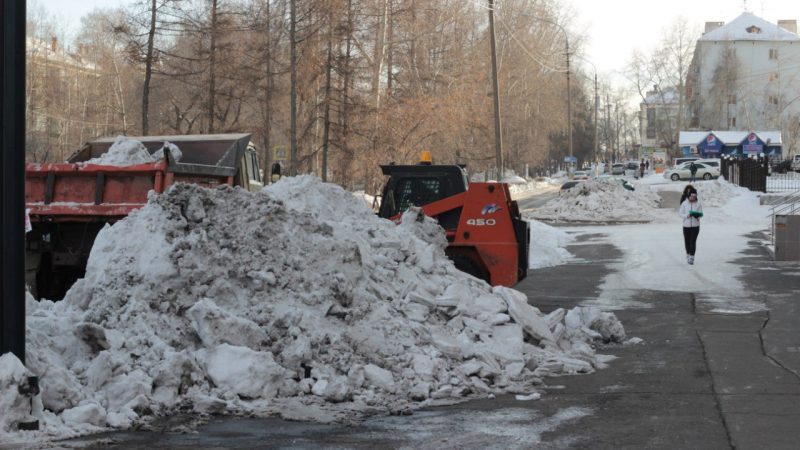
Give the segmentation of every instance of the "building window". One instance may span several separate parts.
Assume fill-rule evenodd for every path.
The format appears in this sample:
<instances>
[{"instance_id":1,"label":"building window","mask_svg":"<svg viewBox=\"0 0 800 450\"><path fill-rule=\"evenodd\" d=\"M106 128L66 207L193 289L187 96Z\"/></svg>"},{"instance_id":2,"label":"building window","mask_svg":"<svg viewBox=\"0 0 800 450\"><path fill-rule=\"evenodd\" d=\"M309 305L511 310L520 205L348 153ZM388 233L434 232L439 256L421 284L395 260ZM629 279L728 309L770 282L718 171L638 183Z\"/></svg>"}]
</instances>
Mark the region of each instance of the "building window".
<instances>
[{"instance_id":1,"label":"building window","mask_svg":"<svg viewBox=\"0 0 800 450\"><path fill-rule=\"evenodd\" d=\"M769 52L769 59L773 60L777 60L778 58L778 49L770 49Z\"/></svg>"},{"instance_id":2,"label":"building window","mask_svg":"<svg viewBox=\"0 0 800 450\"><path fill-rule=\"evenodd\" d=\"M768 100L770 105L772 105L777 106L779 103L779 98L778 96L774 96L770 95Z\"/></svg>"},{"instance_id":3,"label":"building window","mask_svg":"<svg viewBox=\"0 0 800 450\"><path fill-rule=\"evenodd\" d=\"M737 102L736 94L732 94L728 95L728 104L735 105Z\"/></svg>"},{"instance_id":4,"label":"building window","mask_svg":"<svg viewBox=\"0 0 800 450\"><path fill-rule=\"evenodd\" d=\"M754 25L753 25L745 29L747 32L753 34L760 34L762 30L758 27Z\"/></svg>"},{"instance_id":5,"label":"building window","mask_svg":"<svg viewBox=\"0 0 800 450\"><path fill-rule=\"evenodd\" d=\"M736 118L734 117L730 117L732 118L728 118L728 127L729 129L734 128L736 128Z\"/></svg>"}]
</instances>

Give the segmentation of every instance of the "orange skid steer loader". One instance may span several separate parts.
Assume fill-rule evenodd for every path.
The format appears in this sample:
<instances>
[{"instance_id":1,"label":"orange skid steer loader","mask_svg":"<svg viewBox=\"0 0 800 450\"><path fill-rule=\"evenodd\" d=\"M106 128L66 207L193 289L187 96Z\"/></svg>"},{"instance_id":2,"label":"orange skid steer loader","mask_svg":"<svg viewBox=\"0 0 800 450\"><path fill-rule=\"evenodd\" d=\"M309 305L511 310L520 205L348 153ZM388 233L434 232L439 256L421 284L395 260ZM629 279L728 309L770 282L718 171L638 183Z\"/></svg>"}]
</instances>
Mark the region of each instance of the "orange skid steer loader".
<instances>
[{"instance_id":1,"label":"orange skid steer loader","mask_svg":"<svg viewBox=\"0 0 800 450\"><path fill-rule=\"evenodd\" d=\"M444 229L449 244L445 251L457 268L493 285L512 286L525 278L528 268L529 237L528 223L522 219L516 201L512 200L507 184L494 182L482 183L469 183L464 169L457 165L392 165L381 165L383 174L389 176L382 193L382 200L378 216L398 222L402 213L411 206L419 206L426 215L436 219Z\"/></svg>"}]
</instances>

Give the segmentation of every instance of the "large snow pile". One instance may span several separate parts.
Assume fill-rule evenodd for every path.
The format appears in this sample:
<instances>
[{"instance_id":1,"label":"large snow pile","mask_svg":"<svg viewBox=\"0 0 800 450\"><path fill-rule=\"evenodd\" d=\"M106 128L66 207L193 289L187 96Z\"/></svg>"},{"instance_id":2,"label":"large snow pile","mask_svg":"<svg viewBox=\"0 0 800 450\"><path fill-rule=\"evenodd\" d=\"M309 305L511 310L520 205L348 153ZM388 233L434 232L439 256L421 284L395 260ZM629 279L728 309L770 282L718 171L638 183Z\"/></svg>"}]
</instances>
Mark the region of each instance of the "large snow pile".
<instances>
[{"instance_id":1,"label":"large snow pile","mask_svg":"<svg viewBox=\"0 0 800 450\"><path fill-rule=\"evenodd\" d=\"M634 192L624 188L621 182L609 179L598 179L585 181L570 189L561 190L558 197L548 202L531 214L534 218L559 221L586 221L595 222L618 221L649 221L653 219L661 200L659 195L651 190L648 185L639 185Z\"/></svg>"},{"instance_id":2,"label":"large snow pile","mask_svg":"<svg viewBox=\"0 0 800 450\"><path fill-rule=\"evenodd\" d=\"M590 372L605 365L612 357L596 354L591 341L623 341L624 329L614 315L590 308L558 309L544 316L522 293L503 287L494 288L455 269L443 252L447 242L436 222L408 210L399 226L376 217L360 199L337 187L306 176L284 179L256 194L229 187L211 190L181 183L150 199L147 205L99 234L90 256L85 278L77 282L60 303L28 301L28 368L40 376L43 430L32 435L0 435L4 441L92 432L106 426L125 428L153 416L172 412L278 414L288 418L323 421L352 419L363 414L398 411L425 405L435 400L449 401L501 393L531 394L544 376ZM0 376L0 396L6 404L18 402L13 376Z\"/></svg>"},{"instance_id":3,"label":"large snow pile","mask_svg":"<svg viewBox=\"0 0 800 450\"><path fill-rule=\"evenodd\" d=\"M530 227L529 269L536 269L555 266L562 264L572 256L564 247L572 240L571 236L565 232L549 225L535 220L528 220Z\"/></svg>"},{"instance_id":4,"label":"large snow pile","mask_svg":"<svg viewBox=\"0 0 800 450\"><path fill-rule=\"evenodd\" d=\"M143 144L139 141L121 135L117 137L115 141L107 151L98 157L85 161L84 164L112 165L113 166L125 166L155 162L163 158L165 149L170 150L170 155L175 161L180 160L182 153L176 145L168 142L165 142L163 147L151 155Z\"/></svg>"},{"instance_id":5,"label":"large snow pile","mask_svg":"<svg viewBox=\"0 0 800 450\"><path fill-rule=\"evenodd\" d=\"M726 205L731 198L745 192L749 192L749 190L728 182L721 177L712 181L701 181L693 184L698 192L698 198L704 207L720 207Z\"/></svg>"}]
</instances>

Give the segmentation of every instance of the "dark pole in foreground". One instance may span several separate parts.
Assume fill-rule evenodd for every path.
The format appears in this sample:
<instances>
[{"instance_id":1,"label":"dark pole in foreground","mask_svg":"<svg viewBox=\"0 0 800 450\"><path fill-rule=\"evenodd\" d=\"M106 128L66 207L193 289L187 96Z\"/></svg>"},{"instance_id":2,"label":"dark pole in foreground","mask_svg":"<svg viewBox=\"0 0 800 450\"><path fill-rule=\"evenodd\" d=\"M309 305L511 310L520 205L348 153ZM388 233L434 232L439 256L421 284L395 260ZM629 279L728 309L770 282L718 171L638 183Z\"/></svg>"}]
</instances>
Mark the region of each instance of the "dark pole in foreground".
<instances>
[{"instance_id":1,"label":"dark pole in foreground","mask_svg":"<svg viewBox=\"0 0 800 450\"><path fill-rule=\"evenodd\" d=\"M0 59L2 66L2 89L0 93L0 141L2 145L2 163L0 167L0 208L3 212L0 228L0 355L12 351L24 364L25 360L25 336L24 245L25 233L24 210L24 162L25 140L24 126L25 108L25 49L26 1L3 1L0 19L2 40Z\"/></svg>"},{"instance_id":2,"label":"dark pole in foreground","mask_svg":"<svg viewBox=\"0 0 800 450\"><path fill-rule=\"evenodd\" d=\"M501 123L500 116L499 93L499 89L497 69L496 44L495 40L494 17L494 0L488 0L489 6L489 27L491 47L491 54L492 72L493 80L492 84L493 88L494 114L495 142L496 162L498 173L497 180L500 181L504 174L504 166L502 146Z\"/></svg>"}]
</instances>

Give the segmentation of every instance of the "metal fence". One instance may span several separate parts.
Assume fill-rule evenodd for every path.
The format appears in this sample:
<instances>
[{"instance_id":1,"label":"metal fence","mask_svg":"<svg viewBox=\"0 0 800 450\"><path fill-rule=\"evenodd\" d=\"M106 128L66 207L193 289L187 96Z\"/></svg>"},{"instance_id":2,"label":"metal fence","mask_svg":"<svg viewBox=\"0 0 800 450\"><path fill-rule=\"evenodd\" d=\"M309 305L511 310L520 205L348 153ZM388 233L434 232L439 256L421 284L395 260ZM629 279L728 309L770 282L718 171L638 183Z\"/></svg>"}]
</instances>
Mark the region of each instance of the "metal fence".
<instances>
[{"instance_id":1,"label":"metal fence","mask_svg":"<svg viewBox=\"0 0 800 450\"><path fill-rule=\"evenodd\" d=\"M744 157L722 157L720 167L721 174L727 181L749 189L753 191L767 192L768 187L769 163L769 159L765 157L756 157L752 158Z\"/></svg>"},{"instance_id":2,"label":"metal fence","mask_svg":"<svg viewBox=\"0 0 800 450\"><path fill-rule=\"evenodd\" d=\"M800 190L800 173L793 171L791 165L792 160L770 160L770 169L767 180L767 192L792 192Z\"/></svg>"}]
</instances>

